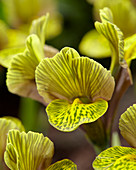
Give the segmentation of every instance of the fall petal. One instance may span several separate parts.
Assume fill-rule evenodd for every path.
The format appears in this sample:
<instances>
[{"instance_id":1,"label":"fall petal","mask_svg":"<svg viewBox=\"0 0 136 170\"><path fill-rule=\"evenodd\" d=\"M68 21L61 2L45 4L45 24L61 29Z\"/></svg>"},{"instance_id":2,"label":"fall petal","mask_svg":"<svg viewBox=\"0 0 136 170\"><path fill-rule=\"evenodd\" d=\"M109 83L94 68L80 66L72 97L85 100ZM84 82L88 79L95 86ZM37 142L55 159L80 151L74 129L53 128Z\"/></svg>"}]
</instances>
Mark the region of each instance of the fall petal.
<instances>
[{"instance_id":1,"label":"fall petal","mask_svg":"<svg viewBox=\"0 0 136 170\"><path fill-rule=\"evenodd\" d=\"M64 159L64 160L59 161L51 165L46 169L49 170L61 170L59 169L68 170L77 170L77 168L76 164L72 162L72 161L68 159Z\"/></svg>"},{"instance_id":2,"label":"fall petal","mask_svg":"<svg viewBox=\"0 0 136 170\"><path fill-rule=\"evenodd\" d=\"M59 130L68 132L77 129L81 124L94 122L96 120L103 115L106 111L108 107L108 103L104 100L99 100L93 103L89 104L83 104L77 97L72 104L65 100L57 99L53 101L48 105L46 109L49 121L52 126Z\"/></svg>"},{"instance_id":3,"label":"fall petal","mask_svg":"<svg viewBox=\"0 0 136 170\"><path fill-rule=\"evenodd\" d=\"M108 148L108 149L100 153L96 158L93 163L93 168L96 169L118 169L116 170L123 169L130 169L134 170L136 167L136 149L132 148L119 146L115 146L115 147Z\"/></svg>"}]
</instances>

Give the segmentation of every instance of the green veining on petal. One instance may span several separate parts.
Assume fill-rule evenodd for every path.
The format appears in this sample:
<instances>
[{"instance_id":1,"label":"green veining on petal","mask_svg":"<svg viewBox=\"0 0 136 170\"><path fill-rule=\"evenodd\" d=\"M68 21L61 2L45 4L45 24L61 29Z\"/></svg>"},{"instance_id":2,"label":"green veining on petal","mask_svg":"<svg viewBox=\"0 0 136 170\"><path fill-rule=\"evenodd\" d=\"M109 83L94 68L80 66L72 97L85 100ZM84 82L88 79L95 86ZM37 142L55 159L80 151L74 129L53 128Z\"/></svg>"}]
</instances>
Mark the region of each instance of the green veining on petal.
<instances>
[{"instance_id":1,"label":"green veining on petal","mask_svg":"<svg viewBox=\"0 0 136 170\"><path fill-rule=\"evenodd\" d=\"M22 170L35 170L39 169L40 170L45 169L50 165L54 151L54 146L52 142L46 137L43 136L43 134L36 133L31 131L27 133L23 132L21 133L17 130L10 130L8 134L7 145L6 150L4 155L4 159L7 166L11 168L11 170L15 170L16 168Z\"/></svg>"},{"instance_id":2,"label":"green veining on petal","mask_svg":"<svg viewBox=\"0 0 136 170\"><path fill-rule=\"evenodd\" d=\"M47 16L43 16L37 19L32 22L30 30L30 34L36 34L39 38L41 42L41 43L43 47L46 39L47 34L46 36L47 32L47 26L49 14L45 15Z\"/></svg>"},{"instance_id":3,"label":"green veining on petal","mask_svg":"<svg viewBox=\"0 0 136 170\"><path fill-rule=\"evenodd\" d=\"M61 170L59 169L66 170L77 170L77 168L76 164L71 161L72 160L67 159L63 159L63 160L56 162L53 164L49 166L50 167L46 169L49 170Z\"/></svg>"},{"instance_id":4,"label":"green veining on petal","mask_svg":"<svg viewBox=\"0 0 136 170\"><path fill-rule=\"evenodd\" d=\"M136 149L128 147L116 146L114 147L108 148L108 149L100 153L96 158L93 163L93 168L96 169L102 169L100 170L106 169L108 170L115 169L119 170L124 169L124 170L131 169L133 170L136 169Z\"/></svg>"},{"instance_id":5,"label":"green veining on petal","mask_svg":"<svg viewBox=\"0 0 136 170\"><path fill-rule=\"evenodd\" d=\"M114 80L109 71L108 71L101 65L93 60L86 57L80 57L78 53L74 49L66 47L65 47L58 53L52 58L47 58L43 60L42 61L38 66L36 70L36 78L37 88L39 92L39 94L43 97L46 102L50 102L52 100L56 98L67 99L72 102L74 98L79 97L86 97L91 100L89 101L94 101L99 98L102 98L106 100L110 100L111 97L114 89Z\"/></svg>"},{"instance_id":6,"label":"green veining on petal","mask_svg":"<svg viewBox=\"0 0 136 170\"><path fill-rule=\"evenodd\" d=\"M31 97L35 99L39 98L39 95L38 95L35 83L35 71L36 67L39 63L44 57L44 53L39 39L34 33L27 38L26 47L26 49L24 53L19 54L14 57L8 70L7 77L7 86L10 92L26 97Z\"/></svg>"},{"instance_id":7,"label":"green veining on petal","mask_svg":"<svg viewBox=\"0 0 136 170\"><path fill-rule=\"evenodd\" d=\"M121 132L122 135L130 145L136 148L136 104L133 104L135 105L129 107L121 116L120 120L119 121L119 128Z\"/></svg>"},{"instance_id":8,"label":"green veining on petal","mask_svg":"<svg viewBox=\"0 0 136 170\"><path fill-rule=\"evenodd\" d=\"M108 103L104 100L99 100L93 103L87 104L83 104L77 97L77 100L76 98L72 104L71 105L68 101L59 99L53 101L47 106L46 110L50 124L59 130L68 132L74 130L80 126L81 124L94 122L96 120L103 115L106 111L108 107Z\"/></svg>"}]
</instances>

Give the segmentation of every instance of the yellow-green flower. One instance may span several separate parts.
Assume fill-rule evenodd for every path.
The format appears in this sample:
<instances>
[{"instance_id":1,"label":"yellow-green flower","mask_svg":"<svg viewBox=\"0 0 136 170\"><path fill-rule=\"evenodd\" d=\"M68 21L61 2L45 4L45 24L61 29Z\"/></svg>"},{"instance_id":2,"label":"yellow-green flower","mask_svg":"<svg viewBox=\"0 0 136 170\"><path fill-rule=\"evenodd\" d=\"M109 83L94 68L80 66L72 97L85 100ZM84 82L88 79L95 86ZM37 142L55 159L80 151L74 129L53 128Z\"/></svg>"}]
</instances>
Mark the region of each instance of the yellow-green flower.
<instances>
[{"instance_id":1,"label":"yellow-green flower","mask_svg":"<svg viewBox=\"0 0 136 170\"><path fill-rule=\"evenodd\" d=\"M84 123L88 123L93 122L103 115L106 111L108 107L107 101L111 99L114 88L114 80L109 71L108 71L101 65L93 60L86 57L80 57L77 51L69 47L65 47L58 53L52 58L46 58L41 61L36 70L36 82L38 91L40 95L44 98L45 102L51 102L47 107L46 111L49 119L49 122L56 128L63 131L73 131L79 126Z\"/></svg>"},{"instance_id":2,"label":"yellow-green flower","mask_svg":"<svg viewBox=\"0 0 136 170\"><path fill-rule=\"evenodd\" d=\"M133 104L135 105L129 107L126 112L124 112L121 116L119 123L119 127L122 135L133 148L129 147L115 146L108 149L102 152L98 155L93 163L93 168L96 169L117 169L117 170L121 169L125 170L129 169L134 170L136 169L136 104Z\"/></svg>"},{"instance_id":3,"label":"yellow-green flower","mask_svg":"<svg viewBox=\"0 0 136 170\"><path fill-rule=\"evenodd\" d=\"M67 159L57 162L54 164L50 166L54 152L54 145L52 141L47 137L44 137L43 134L41 134L29 131L28 133L23 132L21 133L17 130L10 130L8 134L6 149L5 153L4 154L4 159L7 166L12 170L19 170L17 169L24 170L40 170L47 169L51 170L63 169L71 169L76 170L77 168L75 164L71 161Z\"/></svg>"},{"instance_id":4,"label":"yellow-green flower","mask_svg":"<svg viewBox=\"0 0 136 170\"><path fill-rule=\"evenodd\" d=\"M48 29L48 38L51 38L57 35L61 32L62 28L62 17L58 11L57 6L57 1L55 0L49 0L51 1L45 0L6 0L2 0L2 11L5 18L6 22L7 23L13 28L19 29L25 31L23 32L28 32L28 30L27 30L32 20L33 20L43 15L48 12L51 16L49 22L49 28L51 29Z\"/></svg>"},{"instance_id":5,"label":"yellow-green flower","mask_svg":"<svg viewBox=\"0 0 136 170\"><path fill-rule=\"evenodd\" d=\"M25 130L22 124L19 119L11 117L4 117L0 118L0 136L1 140L0 145L0 161L1 167L3 163L2 162L4 159L4 157L3 157L6 146L7 135L9 130L13 129L17 129L21 131L24 131Z\"/></svg>"},{"instance_id":6,"label":"yellow-green flower","mask_svg":"<svg viewBox=\"0 0 136 170\"><path fill-rule=\"evenodd\" d=\"M45 45L44 45L46 37L47 23L48 19L48 15L47 15L33 21L30 30L30 34L27 38L26 42L26 46L23 53L17 53L12 56L9 57L5 56L5 60L2 61L7 64L8 68L7 79L7 86L9 91L13 93L17 94L21 96L28 97L35 99L43 103L44 103L42 97L40 97L37 91L35 81L35 71L36 67L43 58L47 57L51 57L55 55L58 51L58 50L52 47Z\"/></svg>"},{"instance_id":7,"label":"yellow-green flower","mask_svg":"<svg viewBox=\"0 0 136 170\"><path fill-rule=\"evenodd\" d=\"M115 21L116 18L120 18L121 15L116 16L113 11L108 8L107 7L100 10L100 17L102 21L102 23L96 22L95 23L96 30L93 30L85 35L82 40L80 44L80 51L86 55L96 58L103 58L111 56L113 61L113 57L115 58L117 58L112 55L116 55L117 52L119 56L120 51L121 52L122 52L123 57L129 65L130 63L130 61L135 58L135 46L134 44L136 35L134 35L128 38L124 39L125 32L120 25L118 25ZM124 16L125 18L125 22L126 20L126 12ZM132 11L129 11L127 17L131 12ZM131 32L131 34L129 36L133 34ZM126 26L125 29L126 31ZM122 58L118 59L119 60ZM94 45L95 43L95 47Z\"/></svg>"}]
</instances>

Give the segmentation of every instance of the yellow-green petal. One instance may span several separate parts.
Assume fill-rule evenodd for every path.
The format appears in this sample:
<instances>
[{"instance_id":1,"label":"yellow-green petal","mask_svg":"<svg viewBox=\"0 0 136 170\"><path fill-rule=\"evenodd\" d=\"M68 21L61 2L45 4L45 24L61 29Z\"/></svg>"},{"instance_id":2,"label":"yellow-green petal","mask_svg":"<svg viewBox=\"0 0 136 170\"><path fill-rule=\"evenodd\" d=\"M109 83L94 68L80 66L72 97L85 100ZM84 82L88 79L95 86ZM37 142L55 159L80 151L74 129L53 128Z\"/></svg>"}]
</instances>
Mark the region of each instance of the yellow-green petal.
<instances>
[{"instance_id":1,"label":"yellow-green petal","mask_svg":"<svg viewBox=\"0 0 136 170\"><path fill-rule=\"evenodd\" d=\"M27 38L26 46L27 44L26 49L24 53L19 54L14 57L8 70L7 77L7 86L10 92L26 97L30 97L37 100L42 100L37 91L35 81L35 71L36 67L39 63L44 57L44 53L39 39L34 33Z\"/></svg>"},{"instance_id":2,"label":"yellow-green petal","mask_svg":"<svg viewBox=\"0 0 136 170\"><path fill-rule=\"evenodd\" d=\"M124 56L126 61L128 64L129 66L130 64L133 59L136 59L136 34L134 34L134 35L125 39L125 50L124 48L125 52L125 56Z\"/></svg>"},{"instance_id":3,"label":"yellow-green petal","mask_svg":"<svg viewBox=\"0 0 136 170\"><path fill-rule=\"evenodd\" d=\"M69 159L65 159L60 161L59 161L49 166L50 167L46 169L49 170L61 170L59 169L64 170L77 170L77 165L70 160Z\"/></svg>"},{"instance_id":4,"label":"yellow-green petal","mask_svg":"<svg viewBox=\"0 0 136 170\"><path fill-rule=\"evenodd\" d=\"M81 124L94 122L96 120L103 115L106 111L108 107L108 105L107 101L103 100L99 100L93 103L87 104L83 104L77 97L77 100L76 98L72 104L71 105L68 101L59 99L54 100L47 106L46 110L50 124L56 128L57 129L61 131L69 132L74 130L78 128Z\"/></svg>"},{"instance_id":5,"label":"yellow-green petal","mask_svg":"<svg viewBox=\"0 0 136 170\"><path fill-rule=\"evenodd\" d=\"M120 120L119 121L119 128L121 132L122 135L128 143L132 146L136 148L136 104L133 104L135 105L129 107L121 116Z\"/></svg>"},{"instance_id":6,"label":"yellow-green petal","mask_svg":"<svg viewBox=\"0 0 136 170\"><path fill-rule=\"evenodd\" d=\"M0 161L3 157L3 154L5 150L7 135L8 131L12 129L17 129L21 131L24 131L24 128L22 124L19 119L11 117L2 117L4 118L0 118L0 138L2 139L0 143Z\"/></svg>"},{"instance_id":7,"label":"yellow-green petal","mask_svg":"<svg viewBox=\"0 0 136 170\"><path fill-rule=\"evenodd\" d=\"M116 25L105 19L104 18L102 23L98 22L95 22L95 26L98 32L102 34L109 42L109 43L111 50L112 61L111 68L112 73L114 69L117 69L114 67L121 65L123 67L127 67L127 66L124 59L124 40L123 33L121 31ZM103 13L105 12L104 10L105 8L103 9ZM106 13L105 14L106 16Z\"/></svg>"},{"instance_id":8,"label":"yellow-green petal","mask_svg":"<svg viewBox=\"0 0 136 170\"><path fill-rule=\"evenodd\" d=\"M99 98L102 98L106 100L110 100L111 97L114 89L114 80L110 73L110 72L103 68L103 66L93 60L86 57L80 57L76 50L75 50L71 48L65 47L58 53L52 58L47 58L41 61L36 70L36 79L37 87L39 94L43 97L46 102L50 102L52 100L56 98L67 99L71 101L75 98L80 97L87 97L89 100L94 101Z\"/></svg>"},{"instance_id":9,"label":"yellow-green petal","mask_svg":"<svg viewBox=\"0 0 136 170\"><path fill-rule=\"evenodd\" d=\"M37 19L32 22L30 30L30 34L36 34L39 38L41 42L42 46L44 46L45 41L47 34L46 36L47 32L47 25L49 14L45 15L47 16L43 16Z\"/></svg>"},{"instance_id":10,"label":"yellow-green petal","mask_svg":"<svg viewBox=\"0 0 136 170\"><path fill-rule=\"evenodd\" d=\"M7 145L6 150L4 155L4 159L7 166L13 168L10 170L14 170L14 167L21 170L35 170L39 169L40 170L45 169L50 165L54 151L54 146L52 142L46 137L43 136L43 134L36 133L31 131L27 133L23 132L21 133L17 130L10 130L8 134Z\"/></svg>"},{"instance_id":11,"label":"yellow-green petal","mask_svg":"<svg viewBox=\"0 0 136 170\"><path fill-rule=\"evenodd\" d=\"M101 170L105 169L109 170L113 169L120 170L122 169L125 170L129 169L134 170L136 169L136 149L128 147L116 146L114 147L108 148L108 149L100 153L96 158L93 163L93 168L97 170Z\"/></svg>"},{"instance_id":12,"label":"yellow-green petal","mask_svg":"<svg viewBox=\"0 0 136 170\"><path fill-rule=\"evenodd\" d=\"M108 8L106 7L100 10L100 17L102 22L109 22L113 23L113 16L112 11Z\"/></svg>"},{"instance_id":13,"label":"yellow-green petal","mask_svg":"<svg viewBox=\"0 0 136 170\"><path fill-rule=\"evenodd\" d=\"M94 58L98 58L109 57L111 53L109 45L109 43L105 37L101 34L99 34L96 30L92 30L88 32L87 32L82 39L79 46L79 51L80 49L81 53L87 56L93 57Z\"/></svg>"},{"instance_id":14,"label":"yellow-green petal","mask_svg":"<svg viewBox=\"0 0 136 170\"><path fill-rule=\"evenodd\" d=\"M14 48L9 48L1 50L0 53L0 65L2 65L4 67L8 68L10 65L12 58L17 54L22 53L25 49L25 47L18 47L16 48L12 47Z\"/></svg>"}]
</instances>

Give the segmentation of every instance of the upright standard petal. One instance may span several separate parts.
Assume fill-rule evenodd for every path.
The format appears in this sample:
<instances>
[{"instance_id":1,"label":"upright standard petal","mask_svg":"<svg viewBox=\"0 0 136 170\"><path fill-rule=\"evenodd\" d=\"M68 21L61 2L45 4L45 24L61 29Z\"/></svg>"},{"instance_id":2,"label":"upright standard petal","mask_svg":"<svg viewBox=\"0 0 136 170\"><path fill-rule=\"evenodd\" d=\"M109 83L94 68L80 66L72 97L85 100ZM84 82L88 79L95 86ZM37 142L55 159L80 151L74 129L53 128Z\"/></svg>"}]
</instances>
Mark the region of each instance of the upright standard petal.
<instances>
[{"instance_id":1,"label":"upright standard petal","mask_svg":"<svg viewBox=\"0 0 136 170\"><path fill-rule=\"evenodd\" d=\"M37 19L32 22L30 30L30 34L36 34L39 38L41 42L41 43L43 47L45 42L47 30L47 26L49 14L45 15L47 16L43 16Z\"/></svg>"},{"instance_id":2,"label":"upright standard petal","mask_svg":"<svg viewBox=\"0 0 136 170\"><path fill-rule=\"evenodd\" d=\"M133 104L135 105L129 107L121 116L120 120L119 121L119 128L121 132L122 135L125 139L131 146L136 148L136 104Z\"/></svg>"},{"instance_id":3,"label":"upright standard petal","mask_svg":"<svg viewBox=\"0 0 136 170\"><path fill-rule=\"evenodd\" d=\"M21 133L17 130L10 130L8 134L7 144L6 149L4 156L5 163L6 163L8 167L12 170L18 169L23 170L35 170L39 169L40 170L45 169L50 165L54 151L54 146L52 142L46 137L45 137L41 134L36 133L32 132L28 132L27 134L24 132Z\"/></svg>"},{"instance_id":4,"label":"upright standard petal","mask_svg":"<svg viewBox=\"0 0 136 170\"><path fill-rule=\"evenodd\" d=\"M112 169L121 170L121 169L128 170L126 169L135 170L136 168L136 149L132 148L119 146L115 146L115 147L108 148L108 149L100 153L96 158L93 163L93 168L97 170L99 169L102 170L106 169L108 170Z\"/></svg>"},{"instance_id":5,"label":"upright standard petal","mask_svg":"<svg viewBox=\"0 0 136 170\"><path fill-rule=\"evenodd\" d=\"M111 72L112 72L118 68L115 68L120 66L120 65L125 68L127 68L127 65L124 58L124 38L123 34L119 28L114 24L113 25L112 20L110 9L106 8L105 7L102 11L101 9L100 15L102 22L102 23L99 22L95 22L95 26L98 32L102 34L109 42L109 43L111 50L112 61L111 66ZM107 11L108 9L108 13Z\"/></svg>"},{"instance_id":6,"label":"upright standard petal","mask_svg":"<svg viewBox=\"0 0 136 170\"><path fill-rule=\"evenodd\" d=\"M70 101L72 101L76 98L80 98L84 97L91 101L95 101L97 99L101 98L105 100L110 100L114 89L114 80L110 73L110 72L103 68L103 66L93 60L86 57L80 57L78 53L74 49L66 47L65 47L57 54L52 58L47 58L41 61L36 70L36 78L37 88L39 92L39 94L43 97L46 102L50 102L52 100L56 98L66 99Z\"/></svg>"},{"instance_id":7,"label":"upright standard petal","mask_svg":"<svg viewBox=\"0 0 136 170\"><path fill-rule=\"evenodd\" d=\"M35 34L31 35L27 38L26 46L27 44L26 49L24 53L19 54L14 57L8 70L7 77L7 86L10 92L26 97L30 97L34 99L42 101L42 99L39 95L36 88L35 81L35 71L36 67L39 63L44 57L44 53L42 47L41 48L41 43L39 39Z\"/></svg>"}]
</instances>

